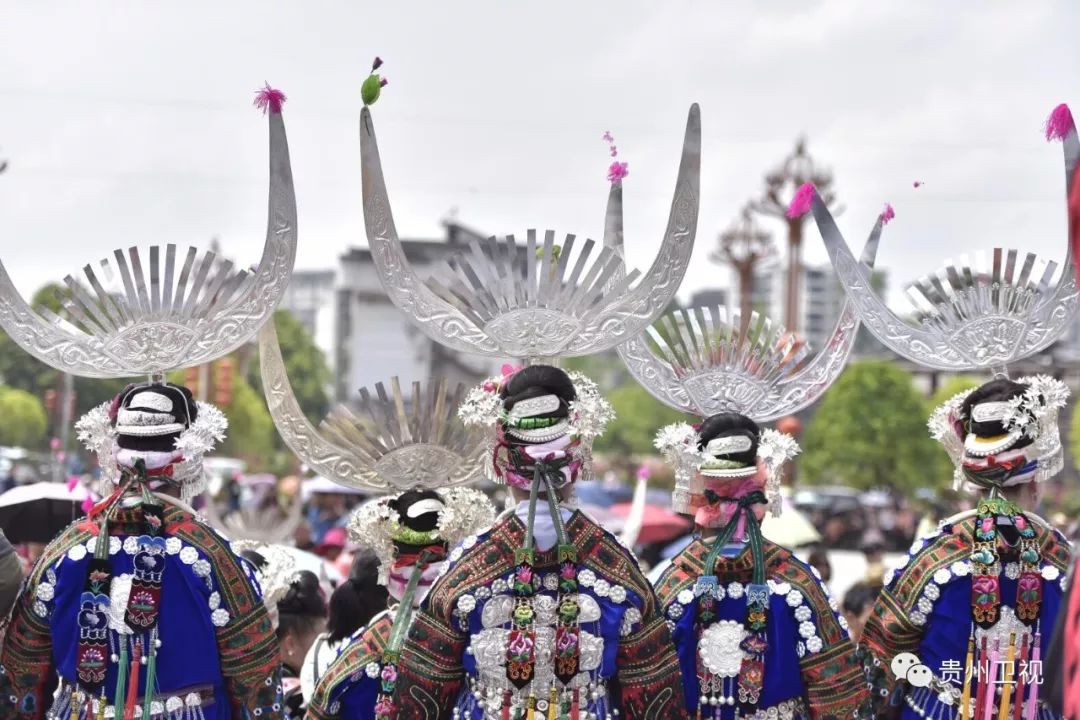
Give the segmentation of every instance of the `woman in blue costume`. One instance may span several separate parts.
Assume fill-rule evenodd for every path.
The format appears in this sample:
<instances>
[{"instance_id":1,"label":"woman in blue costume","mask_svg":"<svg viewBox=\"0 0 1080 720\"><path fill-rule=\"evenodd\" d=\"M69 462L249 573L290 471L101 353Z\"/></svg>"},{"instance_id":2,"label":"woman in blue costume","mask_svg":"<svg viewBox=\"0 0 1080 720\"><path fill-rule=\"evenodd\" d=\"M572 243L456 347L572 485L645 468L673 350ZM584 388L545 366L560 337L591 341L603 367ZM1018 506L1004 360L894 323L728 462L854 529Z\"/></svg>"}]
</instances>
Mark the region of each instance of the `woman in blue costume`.
<instances>
[{"instance_id":1,"label":"woman in blue costume","mask_svg":"<svg viewBox=\"0 0 1080 720\"><path fill-rule=\"evenodd\" d=\"M349 526L353 539L363 547L374 549L380 560L379 581L398 605L379 614L353 635L319 681L307 713L311 720L395 720L394 695L401 645L415 610L425 599L435 579L444 569L449 545L490 524L495 515L489 500L479 491L464 489L451 489L444 491L409 491L393 498L383 498L361 508L351 520Z\"/></svg>"},{"instance_id":2,"label":"woman in blue costume","mask_svg":"<svg viewBox=\"0 0 1080 720\"><path fill-rule=\"evenodd\" d=\"M691 498L698 537L674 559L657 583L657 591L673 632L681 666L686 707L699 719L786 718L800 720L861 717L867 699L864 681L843 619L814 571L787 550L761 537L760 522L770 501L767 489L777 485L780 467L799 450L793 438L773 430L762 431L752 419L734 412L712 415L696 428L681 423L661 430L656 442L681 473L697 479L688 485L699 490Z\"/></svg>"},{"instance_id":3,"label":"woman in blue costume","mask_svg":"<svg viewBox=\"0 0 1080 720\"><path fill-rule=\"evenodd\" d=\"M129 717L138 720L225 720L240 717L282 718L277 644L250 567L179 498L199 492L205 481L201 458L224 435L225 419L213 406L194 402L187 387L152 383L129 387L112 402L95 409L79 423L80 434L118 484L113 494L50 543L33 571L16 606L0 656L3 718L82 720ZM60 676L54 703L44 692L52 675Z\"/></svg>"},{"instance_id":4,"label":"woman in blue costume","mask_svg":"<svg viewBox=\"0 0 1080 720\"><path fill-rule=\"evenodd\" d=\"M1069 393L1060 381L1039 376L1012 381L1001 377L949 400L931 416L930 427L957 463L956 478L985 493L977 508L944 521L934 536L921 540L881 593L863 634L866 669L873 683L877 718L982 720L987 717L1050 720L1060 717L1045 704L1043 668L1062 598L1071 549L1064 536L1031 511L1038 503L1041 483L1061 471L1063 460L1057 416Z\"/></svg>"}]
</instances>

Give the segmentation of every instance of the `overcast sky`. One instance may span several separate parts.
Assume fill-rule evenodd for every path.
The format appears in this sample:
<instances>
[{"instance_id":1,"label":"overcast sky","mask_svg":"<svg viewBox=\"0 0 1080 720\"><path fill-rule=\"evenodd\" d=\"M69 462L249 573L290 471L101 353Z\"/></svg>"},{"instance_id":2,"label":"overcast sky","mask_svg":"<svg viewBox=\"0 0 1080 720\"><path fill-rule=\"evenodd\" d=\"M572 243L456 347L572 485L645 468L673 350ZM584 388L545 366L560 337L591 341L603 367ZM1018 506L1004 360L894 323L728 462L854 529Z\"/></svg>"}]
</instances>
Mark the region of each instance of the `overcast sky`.
<instances>
[{"instance_id":1,"label":"overcast sky","mask_svg":"<svg viewBox=\"0 0 1080 720\"><path fill-rule=\"evenodd\" d=\"M1056 2L614 2L157 2L59 3L0 1L0 157L11 164L0 180L0 257L24 293L123 246L171 242L203 246L219 235L225 252L243 265L257 261L265 229L266 125L251 105L252 91L265 80L287 92L286 114L299 209L298 268L333 267L348 246L364 245L357 122L360 86L376 53L391 84L373 110L398 229L403 237L439 237L441 219L454 207L461 222L493 235L544 227L598 238L602 231L608 157L600 133L610 129L631 172L624 185L629 261L640 268L651 262L666 220L688 105L699 101L703 119L702 202L695 258L683 290L728 284L729 272L706 261L717 234L762 187L762 175L785 155L802 132L809 136L811 153L834 170L846 212L838 219L851 244L858 248L885 201L896 207L879 255L893 289L960 253L1003 244L1061 260L1065 244L1064 188L1060 146L1043 140L1041 123L1057 102L1071 102L1080 113L1080 2ZM805 240L808 261L826 260L814 228Z\"/></svg>"}]
</instances>

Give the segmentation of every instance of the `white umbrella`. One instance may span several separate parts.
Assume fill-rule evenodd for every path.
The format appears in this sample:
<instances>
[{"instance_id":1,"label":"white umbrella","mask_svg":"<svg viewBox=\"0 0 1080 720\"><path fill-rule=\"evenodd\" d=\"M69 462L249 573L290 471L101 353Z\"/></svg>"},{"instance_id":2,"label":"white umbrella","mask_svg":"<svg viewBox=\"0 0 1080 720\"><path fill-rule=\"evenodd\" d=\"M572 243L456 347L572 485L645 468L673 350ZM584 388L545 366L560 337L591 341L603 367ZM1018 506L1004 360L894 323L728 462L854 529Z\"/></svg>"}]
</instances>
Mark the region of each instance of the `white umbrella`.
<instances>
[{"instance_id":1,"label":"white umbrella","mask_svg":"<svg viewBox=\"0 0 1080 720\"><path fill-rule=\"evenodd\" d=\"M0 495L0 524L11 543L34 542L47 543L59 532L82 514L80 505L89 496L87 490L79 483L70 491L65 483L39 482L15 487Z\"/></svg>"},{"instance_id":2,"label":"white umbrella","mask_svg":"<svg viewBox=\"0 0 1080 720\"><path fill-rule=\"evenodd\" d=\"M777 518L768 513L762 523L761 528L763 536L774 543L789 549L820 542L822 538L819 532L807 517L796 508L789 497L783 495L781 516Z\"/></svg>"}]
</instances>

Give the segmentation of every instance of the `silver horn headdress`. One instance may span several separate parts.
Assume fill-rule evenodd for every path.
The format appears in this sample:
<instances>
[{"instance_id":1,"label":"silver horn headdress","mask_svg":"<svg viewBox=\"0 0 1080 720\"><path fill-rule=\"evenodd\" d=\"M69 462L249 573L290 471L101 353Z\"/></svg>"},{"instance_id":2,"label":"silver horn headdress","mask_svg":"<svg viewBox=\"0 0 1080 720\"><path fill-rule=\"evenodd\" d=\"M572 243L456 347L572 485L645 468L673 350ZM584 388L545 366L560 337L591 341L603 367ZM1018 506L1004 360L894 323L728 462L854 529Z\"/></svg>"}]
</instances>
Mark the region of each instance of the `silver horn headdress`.
<instances>
[{"instance_id":1,"label":"silver horn headdress","mask_svg":"<svg viewBox=\"0 0 1080 720\"><path fill-rule=\"evenodd\" d=\"M303 414L288 380L273 322L268 322L260 332L260 360L265 395L271 415L284 441L308 466L330 480L349 487L379 491L396 491L421 488L443 488L477 480L483 440L481 433L466 429L457 418L457 409L464 395L464 387L450 388L445 380L432 381L425 389L413 382L411 408L407 409L398 378L391 378L389 393L381 382L376 384L374 395L365 388L360 390L362 414L357 415L341 404L334 408L317 428Z\"/></svg>"},{"instance_id":2,"label":"silver horn headdress","mask_svg":"<svg viewBox=\"0 0 1080 720\"><path fill-rule=\"evenodd\" d=\"M364 107L360 120L365 224L373 260L388 296L432 339L456 350L490 356L531 358L582 355L602 351L642 331L665 308L679 287L692 253L698 215L700 163L700 111L694 104L689 112L675 193L661 247L646 275L622 272L622 257L610 247L596 248L593 240L580 241L570 234L556 246L555 231L546 231L541 240L535 230L528 231L523 255L519 253L513 235L473 242L468 250L450 262L447 272L423 282L408 263L393 220L370 111Z\"/></svg>"},{"instance_id":3,"label":"silver horn headdress","mask_svg":"<svg viewBox=\"0 0 1080 720\"><path fill-rule=\"evenodd\" d=\"M811 186L805 186L806 196L834 267L863 324L889 349L921 366L949 371L988 370L1004 372L1008 365L1047 348L1069 328L1078 306L1078 295L1071 248L1067 246L1066 260L1055 284L1056 264L1013 249L993 248L989 258L977 256L975 263L966 257L914 282L907 293L915 309L917 324L908 323L893 312L871 286L869 272L855 260L828 209ZM1068 109L1061 105L1053 116L1058 123L1052 135L1063 141L1067 188L1071 191L1080 154L1077 132Z\"/></svg>"},{"instance_id":4,"label":"silver horn headdress","mask_svg":"<svg viewBox=\"0 0 1080 720\"><path fill-rule=\"evenodd\" d=\"M723 412L737 412L762 423L795 413L815 401L831 386L846 364L860 324L850 300L844 303L826 346L811 358L809 345L765 316L753 312L744 332L739 313L728 313L726 308L705 306L673 311L616 348L634 378L660 401L680 411L706 417ZM609 207L607 239L615 246L621 246L621 208L612 209L618 202L614 189ZM867 269L873 266L884 221L879 217L864 247L861 261Z\"/></svg>"},{"instance_id":5,"label":"silver horn headdress","mask_svg":"<svg viewBox=\"0 0 1080 720\"><path fill-rule=\"evenodd\" d=\"M20 295L0 262L0 325L19 346L50 366L75 375L102 378L158 375L173 369L204 363L229 353L251 338L276 308L291 277L297 241L295 197L285 127L280 111L283 95L277 92L266 104L269 110L269 180L268 223L262 258L254 270L235 269L229 261L218 263L213 252L200 253L195 247L179 252L176 246L118 249L106 258L64 278L66 288L62 300L69 319L63 319L46 309L36 313Z\"/></svg>"}]
</instances>

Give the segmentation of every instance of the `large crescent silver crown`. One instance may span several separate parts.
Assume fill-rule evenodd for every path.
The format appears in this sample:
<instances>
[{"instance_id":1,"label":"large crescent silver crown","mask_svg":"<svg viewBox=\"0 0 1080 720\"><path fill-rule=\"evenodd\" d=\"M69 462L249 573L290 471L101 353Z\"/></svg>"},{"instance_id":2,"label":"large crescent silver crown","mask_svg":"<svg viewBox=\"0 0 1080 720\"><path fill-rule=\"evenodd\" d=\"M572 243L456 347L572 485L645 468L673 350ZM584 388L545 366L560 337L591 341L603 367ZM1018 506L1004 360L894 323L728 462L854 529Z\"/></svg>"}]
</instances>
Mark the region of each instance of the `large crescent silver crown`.
<instances>
[{"instance_id":1,"label":"large crescent silver crown","mask_svg":"<svg viewBox=\"0 0 1080 720\"><path fill-rule=\"evenodd\" d=\"M1079 304L1071 247L1067 244L1066 258L1057 281L1053 282L1057 265L1016 250L995 248L988 257L964 258L914 282L907 291L915 310L916 325L899 318L872 288L868 270L855 260L827 207L814 192L811 208L834 267L863 324L890 350L925 367L951 371L982 370L1004 371L1009 364L1043 350L1060 337L1071 325ZM1071 191L1080 151L1076 127L1071 123L1063 141L1067 189Z\"/></svg>"},{"instance_id":2,"label":"large crescent silver crown","mask_svg":"<svg viewBox=\"0 0 1080 720\"><path fill-rule=\"evenodd\" d=\"M283 440L312 470L341 485L378 491L400 491L419 488L444 488L477 480L483 440L482 432L466 429L457 417L457 409L466 391L462 385L451 391L445 379L431 382L425 389L413 382L411 408L407 409L398 379L391 378L389 393L381 382L376 384L374 395L365 388L360 389L362 414L357 415L344 406L335 407L317 429L303 414L290 385L272 321L265 324L259 334L261 370L265 395L271 415Z\"/></svg>"},{"instance_id":3,"label":"large crescent silver crown","mask_svg":"<svg viewBox=\"0 0 1080 720\"><path fill-rule=\"evenodd\" d=\"M296 205L285 126L280 112L269 112L269 189L267 234L259 266L250 271L234 269L229 261L217 263L213 252L201 254L193 247L179 254L175 245L114 250L113 255L64 278L65 291L62 300L68 320L46 310L38 314L20 295L0 262L0 325L23 349L54 368L77 375L102 378L160 374L169 370L204 363L231 352L253 336L279 304L292 273L297 241Z\"/></svg>"},{"instance_id":4,"label":"large crescent silver crown","mask_svg":"<svg viewBox=\"0 0 1080 720\"><path fill-rule=\"evenodd\" d=\"M706 417L723 412L736 412L762 423L794 413L816 401L832 384L846 365L860 324L850 300L845 300L826 346L810 359L810 347L782 326L755 312L743 331L740 316L721 307L698 307L673 311L648 327L646 331L619 345L617 351L634 378L660 401L680 411ZM609 246L621 248L622 226L621 196L614 189L609 199L605 237ZM869 269L874 263L884 222L879 217L864 247L861 262Z\"/></svg>"},{"instance_id":5,"label":"large crescent silver crown","mask_svg":"<svg viewBox=\"0 0 1080 720\"><path fill-rule=\"evenodd\" d=\"M677 182L666 229L659 252L644 277L637 272L621 275L622 257L605 246L596 251L593 240L578 241L570 234L556 246L554 231L547 231L541 241L534 230L528 230L524 254L519 252L513 236L472 243L470 248L452 261L446 273L423 282L409 264L397 234L386 188L370 110L363 108L360 120L365 225L372 257L387 295L432 339L460 351L490 356L534 358L583 355L603 351L640 332L663 311L679 287L692 253L698 215L700 168L700 111L694 104L689 112Z\"/></svg>"}]
</instances>

